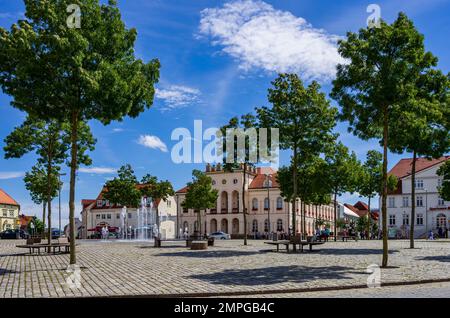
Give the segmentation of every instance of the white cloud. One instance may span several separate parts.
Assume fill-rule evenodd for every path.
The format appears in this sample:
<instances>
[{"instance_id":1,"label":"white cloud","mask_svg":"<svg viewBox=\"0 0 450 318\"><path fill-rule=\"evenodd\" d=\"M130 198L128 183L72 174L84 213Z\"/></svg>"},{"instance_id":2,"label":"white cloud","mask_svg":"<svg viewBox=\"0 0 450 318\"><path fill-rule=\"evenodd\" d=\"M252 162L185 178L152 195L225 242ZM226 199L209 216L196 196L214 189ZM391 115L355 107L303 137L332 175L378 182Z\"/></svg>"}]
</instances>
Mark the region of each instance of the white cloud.
<instances>
[{"instance_id":1,"label":"white cloud","mask_svg":"<svg viewBox=\"0 0 450 318\"><path fill-rule=\"evenodd\" d=\"M146 135L141 135L139 138L138 143L143 146L149 148L162 150L160 151L164 152L168 152L168 150L166 144L160 140L161 139L156 136Z\"/></svg>"},{"instance_id":2,"label":"white cloud","mask_svg":"<svg viewBox=\"0 0 450 318\"><path fill-rule=\"evenodd\" d=\"M13 179L22 177L26 174L23 172L16 172L12 171L10 172L0 172L0 180L1 180Z\"/></svg>"},{"instance_id":3,"label":"white cloud","mask_svg":"<svg viewBox=\"0 0 450 318\"><path fill-rule=\"evenodd\" d=\"M100 167L83 167L79 169L79 172L83 173L100 174L111 174L116 172L116 169L114 168Z\"/></svg>"},{"instance_id":4,"label":"white cloud","mask_svg":"<svg viewBox=\"0 0 450 318\"><path fill-rule=\"evenodd\" d=\"M178 108L185 107L200 101L199 100L201 93L198 89L180 85L171 85L160 89L156 89L155 94L156 98L160 99L164 101L167 110Z\"/></svg>"},{"instance_id":5,"label":"white cloud","mask_svg":"<svg viewBox=\"0 0 450 318\"><path fill-rule=\"evenodd\" d=\"M213 45L219 45L223 47L223 51L238 60L243 70L260 69L270 72L293 72L298 73L304 78L309 80L314 79L321 81L327 81L335 77L336 65L345 61L338 55L336 43L339 37L328 33L323 30L314 28L303 18L294 16L292 13L275 9L270 5L262 1L242 0L225 3L222 8L208 8L201 11L201 19L198 34L210 37Z\"/></svg>"}]
</instances>

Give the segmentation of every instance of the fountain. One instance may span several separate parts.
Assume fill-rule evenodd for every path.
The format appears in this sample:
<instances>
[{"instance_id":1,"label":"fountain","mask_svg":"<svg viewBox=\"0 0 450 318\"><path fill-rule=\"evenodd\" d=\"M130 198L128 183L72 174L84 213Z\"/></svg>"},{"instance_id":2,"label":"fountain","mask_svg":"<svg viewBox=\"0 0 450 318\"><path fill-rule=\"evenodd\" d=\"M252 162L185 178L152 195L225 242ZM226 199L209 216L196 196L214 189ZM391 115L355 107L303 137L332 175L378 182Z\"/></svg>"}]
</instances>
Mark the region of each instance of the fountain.
<instances>
[{"instance_id":1,"label":"fountain","mask_svg":"<svg viewBox=\"0 0 450 318\"><path fill-rule=\"evenodd\" d=\"M136 216L137 220L135 228L129 223L127 209L126 205L123 207L120 216L121 222L120 233L121 240L130 241L128 240L139 241L148 241L153 239L157 234L157 229L155 217L155 213L153 213L153 203L150 198L142 197L140 205L136 211Z\"/></svg>"}]
</instances>

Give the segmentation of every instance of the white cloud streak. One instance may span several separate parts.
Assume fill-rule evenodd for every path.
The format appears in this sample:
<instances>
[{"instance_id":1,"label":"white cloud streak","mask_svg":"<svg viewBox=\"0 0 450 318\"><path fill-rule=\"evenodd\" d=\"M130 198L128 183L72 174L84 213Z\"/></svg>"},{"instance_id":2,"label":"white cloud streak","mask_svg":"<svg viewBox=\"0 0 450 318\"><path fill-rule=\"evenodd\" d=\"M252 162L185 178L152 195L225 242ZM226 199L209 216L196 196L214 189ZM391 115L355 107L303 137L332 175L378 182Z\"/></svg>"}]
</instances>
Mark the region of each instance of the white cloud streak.
<instances>
[{"instance_id":1,"label":"white cloud streak","mask_svg":"<svg viewBox=\"0 0 450 318\"><path fill-rule=\"evenodd\" d=\"M0 180L4 180L20 178L24 176L26 174L23 172L11 171L7 172L9 171L5 172L0 172Z\"/></svg>"},{"instance_id":2,"label":"white cloud streak","mask_svg":"<svg viewBox=\"0 0 450 318\"><path fill-rule=\"evenodd\" d=\"M180 85L171 85L164 88L160 88L156 89L155 95L157 99L163 100L166 107L163 109L168 110L179 108L182 108L193 104L199 102L199 98L201 93L198 89Z\"/></svg>"},{"instance_id":3,"label":"white cloud streak","mask_svg":"<svg viewBox=\"0 0 450 318\"><path fill-rule=\"evenodd\" d=\"M83 167L78 170L78 171L82 173L99 174L112 174L116 172L116 169L114 168L100 167Z\"/></svg>"},{"instance_id":4,"label":"white cloud streak","mask_svg":"<svg viewBox=\"0 0 450 318\"><path fill-rule=\"evenodd\" d=\"M345 62L338 53L336 44L339 37L328 33L323 30L314 28L304 19L286 11L277 10L270 5L262 1L246 0L240 0L225 3L221 8L208 8L201 11L201 17L199 29L199 35L209 37L214 45L222 46L222 51L238 60L240 69L248 71L252 69L262 69L269 72L296 72L305 79L310 80L328 81L334 77L336 72L336 64Z\"/></svg>"},{"instance_id":5,"label":"white cloud streak","mask_svg":"<svg viewBox=\"0 0 450 318\"><path fill-rule=\"evenodd\" d=\"M160 140L161 139L156 136L148 135L142 135L139 137L138 144L139 144L145 147L153 149L158 149L163 152L168 152L168 149L165 143Z\"/></svg>"}]
</instances>

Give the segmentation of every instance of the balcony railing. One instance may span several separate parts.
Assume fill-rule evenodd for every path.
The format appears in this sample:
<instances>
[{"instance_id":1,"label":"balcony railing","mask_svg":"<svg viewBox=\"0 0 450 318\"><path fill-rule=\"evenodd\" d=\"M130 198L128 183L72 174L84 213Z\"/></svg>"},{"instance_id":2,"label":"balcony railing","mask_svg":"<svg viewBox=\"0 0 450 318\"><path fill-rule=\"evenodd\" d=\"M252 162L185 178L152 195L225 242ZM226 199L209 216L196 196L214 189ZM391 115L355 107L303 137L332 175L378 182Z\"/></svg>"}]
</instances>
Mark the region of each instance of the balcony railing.
<instances>
[{"instance_id":1,"label":"balcony railing","mask_svg":"<svg viewBox=\"0 0 450 318\"><path fill-rule=\"evenodd\" d=\"M233 208L232 211L232 213L238 213L239 211L239 209L237 208Z\"/></svg>"},{"instance_id":2,"label":"balcony railing","mask_svg":"<svg viewBox=\"0 0 450 318\"><path fill-rule=\"evenodd\" d=\"M222 208L221 211L222 214L224 214L228 213L228 209L226 208Z\"/></svg>"},{"instance_id":3,"label":"balcony railing","mask_svg":"<svg viewBox=\"0 0 450 318\"><path fill-rule=\"evenodd\" d=\"M217 209L213 208L215 209L210 209L210 214L217 214Z\"/></svg>"}]
</instances>

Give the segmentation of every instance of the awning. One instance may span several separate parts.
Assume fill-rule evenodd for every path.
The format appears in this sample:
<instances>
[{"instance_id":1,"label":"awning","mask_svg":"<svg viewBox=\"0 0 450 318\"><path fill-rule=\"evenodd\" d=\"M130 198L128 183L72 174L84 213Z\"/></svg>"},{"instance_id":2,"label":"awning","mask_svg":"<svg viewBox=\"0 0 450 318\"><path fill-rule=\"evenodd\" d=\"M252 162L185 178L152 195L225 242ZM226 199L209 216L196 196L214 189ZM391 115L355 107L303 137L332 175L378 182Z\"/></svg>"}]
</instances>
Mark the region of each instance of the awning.
<instances>
[{"instance_id":1,"label":"awning","mask_svg":"<svg viewBox=\"0 0 450 318\"><path fill-rule=\"evenodd\" d=\"M360 216L345 206L343 204L342 206L344 209L344 214L350 217L360 218L358 217Z\"/></svg>"},{"instance_id":2,"label":"awning","mask_svg":"<svg viewBox=\"0 0 450 318\"><path fill-rule=\"evenodd\" d=\"M87 231L100 232L101 232L101 231L103 227L101 226L97 226L96 228L92 228L87 230ZM117 232L119 228L118 227L114 227L108 226L108 231L111 232Z\"/></svg>"}]
</instances>

